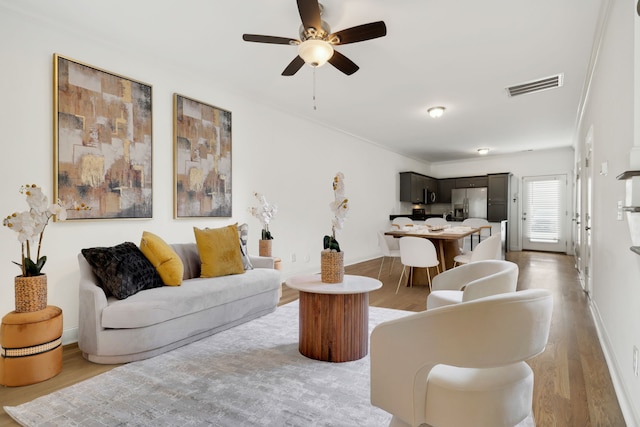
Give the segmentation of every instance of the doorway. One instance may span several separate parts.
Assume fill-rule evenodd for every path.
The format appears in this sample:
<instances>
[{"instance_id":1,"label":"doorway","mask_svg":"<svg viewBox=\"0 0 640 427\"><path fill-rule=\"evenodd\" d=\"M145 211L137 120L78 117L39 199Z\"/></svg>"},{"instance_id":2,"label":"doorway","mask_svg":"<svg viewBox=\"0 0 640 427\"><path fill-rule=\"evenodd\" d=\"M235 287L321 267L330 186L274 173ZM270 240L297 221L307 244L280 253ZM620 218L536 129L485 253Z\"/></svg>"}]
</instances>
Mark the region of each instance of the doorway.
<instances>
[{"instance_id":1,"label":"doorway","mask_svg":"<svg viewBox=\"0 0 640 427\"><path fill-rule=\"evenodd\" d=\"M566 224L566 197L567 175L551 175L549 176L523 177L523 200L521 224L522 236L522 250L531 250L567 253Z\"/></svg>"}]
</instances>

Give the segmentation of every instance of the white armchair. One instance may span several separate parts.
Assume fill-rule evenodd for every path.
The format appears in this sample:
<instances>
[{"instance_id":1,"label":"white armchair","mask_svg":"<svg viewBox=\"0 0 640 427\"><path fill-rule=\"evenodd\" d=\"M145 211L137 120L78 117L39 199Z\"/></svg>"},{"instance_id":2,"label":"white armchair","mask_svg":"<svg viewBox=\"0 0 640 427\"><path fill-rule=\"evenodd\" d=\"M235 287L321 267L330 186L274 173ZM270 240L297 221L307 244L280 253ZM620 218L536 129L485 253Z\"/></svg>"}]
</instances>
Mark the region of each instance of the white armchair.
<instances>
[{"instance_id":1,"label":"white armchair","mask_svg":"<svg viewBox=\"0 0 640 427\"><path fill-rule=\"evenodd\" d=\"M432 279L432 290L427 299L426 309L429 309L476 299L505 292L515 292L517 285L519 270L517 264L509 261L497 260L485 260L468 264L464 264L453 269L450 269L439 274Z\"/></svg>"},{"instance_id":2,"label":"white armchair","mask_svg":"<svg viewBox=\"0 0 640 427\"><path fill-rule=\"evenodd\" d=\"M371 403L394 415L389 426L418 426L424 423L438 427L515 426L531 414L533 387L533 372L525 361L541 353L547 344L552 312L552 296L548 290L533 289L518 292L506 293L425 311L380 324L372 331L370 352L371 368Z\"/></svg>"}]
</instances>

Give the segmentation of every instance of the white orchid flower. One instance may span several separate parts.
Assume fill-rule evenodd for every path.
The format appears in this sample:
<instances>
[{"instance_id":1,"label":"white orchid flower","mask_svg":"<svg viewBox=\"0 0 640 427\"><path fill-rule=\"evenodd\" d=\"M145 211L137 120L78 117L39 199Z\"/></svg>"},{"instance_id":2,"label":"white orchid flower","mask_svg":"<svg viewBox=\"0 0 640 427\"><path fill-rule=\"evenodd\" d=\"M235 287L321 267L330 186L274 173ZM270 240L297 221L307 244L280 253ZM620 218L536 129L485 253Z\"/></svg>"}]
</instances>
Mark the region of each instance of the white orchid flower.
<instances>
[{"instance_id":1,"label":"white orchid flower","mask_svg":"<svg viewBox=\"0 0 640 427\"><path fill-rule=\"evenodd\" d=\"M18 234L18 241L22 244L29 240L33 240L35 236L35 224L32 216L29 211L24 211L26 212L15 213L8 217L3 222L4 225L10 228Z\"/></svg>"},{"instance_id":2,"label":"white orchid flower","mask_svg":"<svg viewBox=\"0 0 640 427\"><path fill-rule=\"evenodd\" d=\"M45 229L48 224L50 219L54 216L59 220L65 220L67 217L67 211L59 199L55 204L49 205L47 197L43 193L41 187L34 185L25 185L20 188L20 193L25 195L27 203L30 209L24 212L14 213L10 215L3 220L3 224L17 233L18 240L21 245L22 252L21 256L22 264L16 263L22 267L22 275L26 277L31 276L40 275L42 267L46 261L46 256L41 256L42 241ZM31 243L37 243L37 254L35 258L31 259ZM75 210L89 210L90 208L82 204Z\"/></svg>"},{"instance_id":3,"label":"white orchid flower","mask_svg":"<svg viewBox=\"0 0 640 427\"><path fill-rule=\"evenodd\" d=\"M254 191L253 194L257 199L260 205L255 207L250 207L248 210L250 214L258 219L261 223L263 227L263 238L265 237L272 238L269 229L269 224L277 212L277 205L274 204L270 205L267 201L266 197L262 194Z\"/></svg>"},{"instance_id":4,"label":"white orchid flower","mask_svg":"<svg viewBox=\"0 0 640 427\"><path fill-rule=\"evenodd\" d=\"M48 205L48 199L43 193L41 188L34 185L30 186L26 186L21 189L21 192L27 196L27 202L31 209L35 210L39 213L46 212Z\"/></svg>"},{"instance_id":5,"label":"white orchid flower","mask_svg":"<svg viewBox=\"0 0 640 427\"><path fill-rule=\"evenodd\" d=\"M65 221L67 218L67 212L66 208L63 207L62 203L59 199L56 203L49 206L48 211L51 215L54 215L57 220L61 221Z\"/></svg>"},{"instance_id":6,"label":"white orchid flower","mask_svg":"<svg viewBox=\"0 0 640 427\"><path fill-rule=\"evenodd\" d=\"M325 249L340 251L339 245L335 237L338 231L342 230L349 208L349 202L345 195L344 175L340 172L337 172L333 180L334 201L329 204L329 206L335 217L331 220L332 230L331 236L325 236L323 241Z\"/></svg>"}]
</instances>

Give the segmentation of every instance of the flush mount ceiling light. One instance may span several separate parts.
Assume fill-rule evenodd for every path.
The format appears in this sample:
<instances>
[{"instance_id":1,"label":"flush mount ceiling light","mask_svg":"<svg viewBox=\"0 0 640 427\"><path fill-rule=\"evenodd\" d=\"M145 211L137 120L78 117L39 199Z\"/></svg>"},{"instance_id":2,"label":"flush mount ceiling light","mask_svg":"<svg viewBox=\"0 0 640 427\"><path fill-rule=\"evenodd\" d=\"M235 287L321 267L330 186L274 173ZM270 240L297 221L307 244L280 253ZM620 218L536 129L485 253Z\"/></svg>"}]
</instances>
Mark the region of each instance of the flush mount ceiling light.
<instances>
[{"instance_id":1,"label":"flush mount ceiling light","mask_svg":"<svg viewBox=\"0 0 640 427\"><path fill-rule=\"evenodd\" d=\"M319 39L309 39L302 42L298 45L298 54L305 62L313 67L318 67L323 65L334 55L334 50L330 43Z\"/></svg>"},{"instance_id":2,"label":"flush mount ceiling light","mask_svg":"<svg viewBox=\"0 0 640 427\"><path fill-rule=\"evenodd\" d=\"M490 150L489 148L478 148L477 151L479 155L487 155Z\"/></svg>"},{"instance_id":3,"label":"flush mount ceiling light","mask_svg":"<svg viewBox=\"0 0 640 427\"><path fill-rule=\"evenodd\" d=\"M440 106L436 106L428 109L427 111L430 117L434 118L438 118L442 116L444 114L445 108L446 107Z\"/></svg>"}]
</instances>

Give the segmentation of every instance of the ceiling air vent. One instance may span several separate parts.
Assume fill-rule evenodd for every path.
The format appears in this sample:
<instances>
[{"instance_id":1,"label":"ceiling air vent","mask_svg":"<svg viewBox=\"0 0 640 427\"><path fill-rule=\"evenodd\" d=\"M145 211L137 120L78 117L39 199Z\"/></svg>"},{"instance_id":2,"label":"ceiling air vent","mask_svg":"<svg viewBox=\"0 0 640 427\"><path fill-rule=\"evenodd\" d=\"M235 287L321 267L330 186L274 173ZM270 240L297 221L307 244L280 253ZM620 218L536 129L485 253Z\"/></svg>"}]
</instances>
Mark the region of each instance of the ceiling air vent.
<instances>
[{"instance_id":1,"label":"ceiling air vent","mask_svg":"<svg viewBox=\"0 0 640 427\"><path fill-rule=\"evenodd\" d=\"M532 93L555 88L559 87L563 85L563 73L557 75L521 84L508 87L506 89L510 97Z\"/></svg>"}]
</instances>

